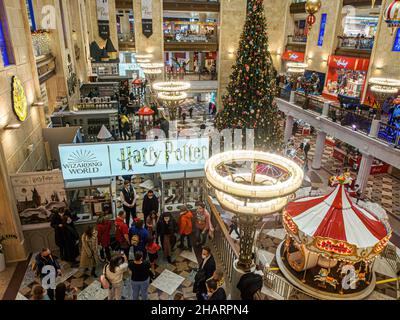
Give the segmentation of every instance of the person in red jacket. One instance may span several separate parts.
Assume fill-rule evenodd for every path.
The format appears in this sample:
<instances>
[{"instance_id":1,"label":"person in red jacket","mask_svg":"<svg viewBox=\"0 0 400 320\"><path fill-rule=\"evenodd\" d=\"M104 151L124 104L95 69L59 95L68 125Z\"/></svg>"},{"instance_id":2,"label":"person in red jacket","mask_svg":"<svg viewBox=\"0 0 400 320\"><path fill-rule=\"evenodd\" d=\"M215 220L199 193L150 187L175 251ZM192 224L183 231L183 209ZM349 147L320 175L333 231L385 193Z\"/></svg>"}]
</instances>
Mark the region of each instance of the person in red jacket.
<instances>
[{"instance_id":1,"label":"person in red jacket","mask_svg":"<svg viewBox=\"0 0 400 320\"><path fill-rule=\"evenodd\" d=\"M98 244L101 246L100 255L100 256L103 261L106 257L107 262L111 260L110 239L110 234L111 230L112 222L106 218L106 215L103 215L98 218L97 223L98 240Z\"/></svg>"},{"instance_id":2,"label":"person in red jacket","mask_svg":"<svg viewBox=\"0 0 400 320\"><path fill-rule=\"evenodd\" d=\"M179 223L180 244L179 247L181 249L185 249L184 244L185 237L187 240L188 248L191 252L192 248L191 239L191 235L193 231L192 218L193 220L193 213L189 210L188 210L186 206L182 206L181 210L178 225Z\"/></svg>"}]
</instances>

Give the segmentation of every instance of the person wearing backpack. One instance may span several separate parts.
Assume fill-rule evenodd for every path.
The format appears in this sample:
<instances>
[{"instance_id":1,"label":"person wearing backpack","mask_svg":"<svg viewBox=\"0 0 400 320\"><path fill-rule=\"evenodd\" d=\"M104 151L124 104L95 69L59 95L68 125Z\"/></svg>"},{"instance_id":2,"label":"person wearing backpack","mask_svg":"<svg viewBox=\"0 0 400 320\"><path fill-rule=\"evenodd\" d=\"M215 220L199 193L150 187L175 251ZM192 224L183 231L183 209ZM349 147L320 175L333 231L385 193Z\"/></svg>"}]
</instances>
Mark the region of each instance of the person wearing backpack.
<instances>
[{"instance_id":1,"label":"person wearing backpack","mask_svg":"<svg viewBox=\"0 0 400 320\"><path fill-rule=\"evenodd\" d=\"M108 289L108 300L121 300L123 284L124 280L124 274L128 269L128 261L126 255L120 254L122 255L117 255L112 257L109 264L107 263L103 268L103 273L100 278L100 281L104 289Z\"/></svg>"},{"instance_id":2,"label":"person wearing backpack","mask_svg":"<svg viewBox=\"0 0 400 320\"><path fill-rule=\"evenodd\" d=\"M145 248L149 240L149 232L143 227L143 223L144 224L142 220L137 219L135 223L136 224L133 224L129 230L129 234L130 244L132 245L134 252L135 252L139 251L143 253L143 259L146 259L147 254Z\"/></svg>"},{"instance_id":3,"label":"person wearing backpack","mask_svg":"<svg viewBox=\"0 0 400 320\"><path fill-rule=\"evenodd\" d=\"M129 243L129 230L128 226L125 222L125 218L126 214L125 212L121 210L115 220L115 227L116 231L115 235L115 239L118 243L119 247L119 249L123 251L126 257L129 259L130 244Z\"/></svg>"}]
</instances>

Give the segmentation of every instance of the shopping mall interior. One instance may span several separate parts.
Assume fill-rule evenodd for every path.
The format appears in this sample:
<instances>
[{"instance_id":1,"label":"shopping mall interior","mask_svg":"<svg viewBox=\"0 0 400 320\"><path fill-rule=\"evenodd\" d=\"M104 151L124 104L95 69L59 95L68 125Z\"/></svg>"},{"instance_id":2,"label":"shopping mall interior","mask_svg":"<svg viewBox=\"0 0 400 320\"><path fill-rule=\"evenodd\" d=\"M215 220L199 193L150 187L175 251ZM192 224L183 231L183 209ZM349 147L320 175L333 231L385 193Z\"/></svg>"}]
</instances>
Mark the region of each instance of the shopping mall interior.
<instances>
[{"instance_id":1,"label":"shopping mall interior","mask_svg":"<svg viewBox=\"0 0 400 320\"><path fill-rule=\"evenodd\" d=\"M400 0L0 0L0 300L400 300Z\"/></svg>"}]
</instances>

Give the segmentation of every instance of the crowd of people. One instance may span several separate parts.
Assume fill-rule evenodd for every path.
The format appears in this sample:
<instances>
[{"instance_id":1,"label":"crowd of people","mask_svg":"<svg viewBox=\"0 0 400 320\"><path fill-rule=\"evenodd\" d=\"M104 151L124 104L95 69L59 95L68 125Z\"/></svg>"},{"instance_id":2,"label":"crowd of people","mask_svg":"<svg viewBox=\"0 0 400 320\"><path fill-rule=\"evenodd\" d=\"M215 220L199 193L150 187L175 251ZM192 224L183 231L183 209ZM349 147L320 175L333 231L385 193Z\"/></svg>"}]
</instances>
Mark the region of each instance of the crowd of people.
<instances>
[{"instance_id":1,"label":"crowd of people","mask_svg":"<svg viewBox=\"0 0 400 320\"><path fill-rule=\"evenodd\" d=\"M187 206L182 206L178 215L167 212L161 213L158 199L154 191L150 189L144 196L140 215L137 211L138 196L130 180L125 180L120 196L122 208L113 222L106 213L100 216L95 225L88 225L80 237L74 224L75 220L69 210L54 210L51 220L51 225L54 229L56 242L60 254L58 259L48 248L43 249L37 255L32 267L43 283L48 275L45 266L53 267L57 276L62 276L62 270L59 259L69 262L94 278L99 278L103 288L108 290L108 300L120 300L122 295L122 289L127 280L130 279L133 300L147 300L149 285L156 275L157 264L161 262L160 251L165 262L173 263L173 253L176 247L182 250L190 250L194 247L197 252L201 252L201 259L195 275L193 290L198 300L226 300L226 295L223 271L216 268L216 263L210 248L206 245L208 238L213 236L214 229L211 222L210 215L204 203L199 200L196 204L196 210L192 212ZM76 300L78 289L69 287L61 283L54 289L45 289L40 285L34 287L32 293L32 300ZM174 299L183 300L183 294L178 292Z\"/></svg>"}]
</instances>

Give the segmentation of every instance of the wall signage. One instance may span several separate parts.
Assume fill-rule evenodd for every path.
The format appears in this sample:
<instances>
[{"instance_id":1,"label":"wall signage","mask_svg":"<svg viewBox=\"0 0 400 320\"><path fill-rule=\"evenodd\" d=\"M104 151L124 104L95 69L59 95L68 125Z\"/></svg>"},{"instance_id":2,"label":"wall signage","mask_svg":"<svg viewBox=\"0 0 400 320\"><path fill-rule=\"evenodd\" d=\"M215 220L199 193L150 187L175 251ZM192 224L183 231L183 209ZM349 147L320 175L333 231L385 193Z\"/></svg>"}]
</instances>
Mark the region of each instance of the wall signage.
<instances>
[{"instance_id":1,"label":"wall signage","mask_svg":"<svg viewBox=\"0 0 400 320\"><path fill-rule=\"evenodd\" d=\"M142 31L144 35L148 38L153 34L152 15L152 0L141 0L142 16Z\"/></svg>"},{"instance_id":2,"label":"wall signage","mask_svg":"<svg viewBox=\"0 0 400 320\"><path fill-rule=\"evenodd\" d=\"M318 42L318 46L322 46L323 45L325 30L326 29L327 15L328 14L324 13L321 16L321 22L319 35Z\"/></svg>"},{"instance_id":3,"label":"wall signage","mask_svg":"<svg viewBox=\"0 0 400 320\"><path fill-rule=\"evenodd\" d=\"M20 121L25 121L28 115L28 105L26 96L24 88L19 78L13 75L12 80L12 88L11 92L12 98L12 103L13 109L17 117Z\"/></svg>"},{"instance_id":4,"label":"wall signage","mask_svg":"<svg viewBox=\"0 0 400 320\"><path fill-rule=\"evenodd\" d=\"M181 171L186 170L198 170L203 169L206 161L209 157L209 138L194 138L192 139L179 139L148 141L140 141L109 143L87 144L59 145L61 167L64 179L69 180L110 177L112 176Z\"/></svg>"},{"instance_id":5,"label":"wall signage","mask_svg":"<svg viewBox=\"0 0 400 320\"><path fill-rule=\"evenodd\" d=\"M102 39L106 40L110 37L109 16L109 5L108 0L97 0L96 5L97 3L97 15L98 23L99 35Z\"/></svg>"},{"instance_id":6,"label":"wall signage","mask_svg":"<svg viewBox=\"0 0 400 320\"><path fill-rule=\"evenodd\" d=\"M392 50L394 52L400 52L400 28L398 28L396 34Z\"/></svg>"}]
</instances>

